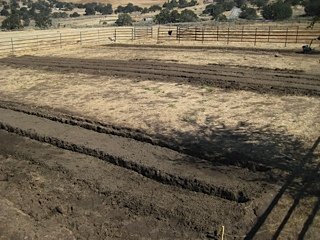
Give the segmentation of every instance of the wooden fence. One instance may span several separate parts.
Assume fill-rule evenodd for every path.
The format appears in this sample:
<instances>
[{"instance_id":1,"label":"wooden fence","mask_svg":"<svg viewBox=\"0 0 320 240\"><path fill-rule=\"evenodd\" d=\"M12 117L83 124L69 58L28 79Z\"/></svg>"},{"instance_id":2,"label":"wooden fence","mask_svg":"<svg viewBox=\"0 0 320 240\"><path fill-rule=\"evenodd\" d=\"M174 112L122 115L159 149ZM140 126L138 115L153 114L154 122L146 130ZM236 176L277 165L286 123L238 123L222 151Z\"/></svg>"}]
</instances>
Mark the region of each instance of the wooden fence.
<instances>
[{"instance_id":1,"label":"wooden fence","mask_svg":"<svg viewBox=\"0 0 320 240\"><path fill-rule=\"evenodd\" d=\"M128 27L106 28L88 30L82 31L78 30L74 30L67 32L44 33L34 34L26 32L17 33L10 35L13 37L0 37L0 54L13 54L20 51L30 51L41 49L61 48L65 46L79 46L87 44L105 44L113 42L123 42L139 40L153 39L158 42L169 41L194 41L203 43L225 42L228 44L232 42L236 42L251 43L255 45L259 43L268 43L272 44L279 43L286 45L291 43L302 44L306 44L316 37L320 36L320 28L308 29L298 26L282 27L273 26L261 27L244 26L240 27L216 26L159 26L155 27Z\"/></svg>"},{"instance_id":2,"label":"wooden fence","mask_svg":"<svg viewBox=\"0 0 320 240\"><path fill-rule=\"evenodd\" d=\"M294 43L305 44L320 36L320 28L310 29L302 28L298 26L286 27L271 27L273 26L256 28L245 26L232 28L230 27L198 27L194 26L190 27L172 26L167 26L165 27L159 27L157 37L157 41L190 41L211 42L220 41L228 43L233 42L253 43L255 45L258 43L280 43L287 47L287 44Z\"/></svg>"},{"instance_id":3,"label":"wooden fence","mask_svg":"<svg viewBox=\"0 0 320 240\"><path fill-rule=\"evenodd\" d=\"M91 44L104 44L113 42L152 38L153 36L153 32L151 27L143 27L139 28L131 27L125 27L121 28L108 28L92 30L80 31L65 32L55 33L37 34L22 36L23 33L16 36L8 37L0 37L0 54L13 54L20 51L26 51L44 49L61 48L65 46L69 46Z\"/></svg>"}]
</instances>

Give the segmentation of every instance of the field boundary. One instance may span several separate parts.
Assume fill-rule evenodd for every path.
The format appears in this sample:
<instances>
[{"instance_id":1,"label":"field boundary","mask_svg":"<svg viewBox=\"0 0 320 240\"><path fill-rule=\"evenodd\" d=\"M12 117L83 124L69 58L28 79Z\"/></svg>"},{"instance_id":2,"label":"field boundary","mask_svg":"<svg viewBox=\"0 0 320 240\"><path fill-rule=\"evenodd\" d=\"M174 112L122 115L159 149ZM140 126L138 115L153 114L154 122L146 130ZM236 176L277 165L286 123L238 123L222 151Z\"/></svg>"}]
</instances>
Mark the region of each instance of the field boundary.
<instances>
[{"instance_id":1,"label":"field boundary","mask_svg":"<svg viewBox=\"0 0 320 240\"><path fill-rule=\"evenodd\" d=\"M184 41L199 42L224 42L228 44L232 42L235 43L251 43L255 46L259 43L282 44L286 47L287 45L292 43L297 44L308 44L311 40L320 36L320 29L317 28L313 29L307 29L299 26L285 27L270 26L266 27L254 27L250 26L234 27L223 27L219 26L213 27L203 26L199 27L195 26L164 26L158 28L157 42L166 41L175 41L180 42Z\"/></svg>"},{"instance_id":2,"label":"field boundary","mask_svg":"<svg viewBox=\"0 0 320 240\"><path fill-rule=\"evenodd\" d=\"M112 43L126 41L131 41L143 39L149 39L153 38L153 29L150 27L117 27L113 28L108 28L89 30L75 31L70 33L58 32L57 33L31 34L28 36L24 36L0 37L0 54L15 54L16 52L27 51L36 51L41 49L52 48L54 47L58 49L67 46L79 46L91 44L92 45L99 45L108 43Z\"/></svg>"},{"instance_id":3,"label":"field boundary","mask_svg":"<svg viewBox=\"0 0 320 240\"><path fill-rule=\"evenodd\" d=\"M143 44L153 42L157 44L167 42L172 45L174 42L179 44L183 42L204 43L215 44L220 42L228 44L230 43L251 44L255 46L260 43L273 45L278 44L283 44L285 48L289 44L309 44L311 40L320 36L320 28L308 29L306 27L297 25L288 27L278 26L261 26L257 27L251 26L237 26L233 27L227 26L175 26L131 27L121 27L101 28L86 30L74 30L71 32L38 33L5 37L0 37L0 55L6 55L13 54L24 51L36 51L42 49L62 48L68 46L97 45L101 45L118 43Z\"/></svg>"}]
</instances>

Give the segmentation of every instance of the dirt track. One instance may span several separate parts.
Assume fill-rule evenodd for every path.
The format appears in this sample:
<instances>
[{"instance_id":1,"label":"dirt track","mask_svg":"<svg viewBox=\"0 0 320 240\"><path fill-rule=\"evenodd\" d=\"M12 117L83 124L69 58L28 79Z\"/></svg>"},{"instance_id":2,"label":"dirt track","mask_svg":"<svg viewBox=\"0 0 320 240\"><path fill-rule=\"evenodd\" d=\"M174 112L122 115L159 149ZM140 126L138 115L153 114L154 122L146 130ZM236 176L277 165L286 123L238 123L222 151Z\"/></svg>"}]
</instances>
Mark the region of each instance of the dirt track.
<instances>
[{"instance_id":1,"label":"dirt track","mask_svg":"<svg viewBox=\"0 0 320 240\"><path fill-rule=\"evenodd\" d=\"M202 159L197 159L166 148L135 140L105 133L101 133L71 124L61 123L58 117L50 119L8 109L0 108L0 142L0 147L2 166L0 172L4 182L2 190L8 192L2 196L9 196L9 201L1 199L5 209L10 210L15 199L10 198L14 192L10 192L10 186L18 184L15 188L19 189L25 184L35 184L29 181L24 182L21 187L20 176L27 173L18 173L21 164L34 165L40 165L32 174L49 175L56 173L46 170L52 164L58 164L61 168L54 168L62 179L75 178L84 178L85 186L74 183L89 192L94 188L100 189L92 201L108 201L113 198L118 199L117 206L122 206L140 216L146 214L153 222L159 213L166 221L173 221L175 212L169 209L173 207L170 202L176 205L180 202L171 198L175 196L181 199L185 208L190 208L184 211L178 222L185 228L186 238L194 238L204 236L211 231L218 230L220 225L225 224L229 234L245 234L258 213L262 211L272 196L274 188L271 184L253 181L258 178L267 178L263 172L249 172L244 169L232 167L213 165ZM150 204L146 198L141 196L130 196L136 199L129 205L125 202L128 197L122 199L117 196L119 191L127 194L126 190L121 189L130 187L134 195L145 194L149 191L147 185L151 185L151 189L157 189L157 194L165 196L152 197L152 209L144 205ZM61 200L47 201L47 204L61 204L57 206L50 206L49 215L63 215L70 212L70 205L76 204L70 200L63 204ZM15 133L44 143L48 143L59 148L72 150L67 152L13 135L6 132ZM80 233L68 224L67 229L53 229L52 237L59 231L65 231L73 237ZM25 202L22 207L23 211L29 211L28 215L35 219L42 218L31 208ZM93 162L92 158L79 155L78 153L99 158L105 161L106 165L96 161L92 166L85 165L87 161ZM104 187L111 188L110 183L116 184L120 189L116 190L100 190L102 182L109 183ZM96 181L92 179L98 176L105 178L116 178ZM111 174L99 173L105 169L116 172ZM138 179L128 182L128 174ZM21 194L35 194L34 190L29 190ZM160 229L164 220L160 220ZM76 169L73 168L73 163L77 165ZM145 215L142 220L147 222ZM193 211L199 211L194 216ZM94 165L100 165L99 169ZM117 177L117 171L121 177ZM173 237L179 237L179 233ZM65 155L70 156L65 159ZM172 190L175 194L171 195Z\"/></svg>"},{"instance_id":2,"label":"dirt track","mask_svg":"<svg viewBox=\"0 0 320 240\"><path fill-rule=\"evenodd\" d=\"M50 57L26 56L14 57L0 59L0 63L5 65L23 67L37 69L37 68L44 69L48 71L65 72L76 72L100 75L109 75L122 76L135 79L140 78L152 80L156 80L203 85L215 86L228 89L237 89L250 90L262 93L268 92L285 94L320 95L320 80L319 76L307 74L297 71L274 70L259 68L253 68L233 67L221 65L207 65L207 66L149 61L140 60L136 61L110 60L85 59Z\"/></svg>"}]
</instances>

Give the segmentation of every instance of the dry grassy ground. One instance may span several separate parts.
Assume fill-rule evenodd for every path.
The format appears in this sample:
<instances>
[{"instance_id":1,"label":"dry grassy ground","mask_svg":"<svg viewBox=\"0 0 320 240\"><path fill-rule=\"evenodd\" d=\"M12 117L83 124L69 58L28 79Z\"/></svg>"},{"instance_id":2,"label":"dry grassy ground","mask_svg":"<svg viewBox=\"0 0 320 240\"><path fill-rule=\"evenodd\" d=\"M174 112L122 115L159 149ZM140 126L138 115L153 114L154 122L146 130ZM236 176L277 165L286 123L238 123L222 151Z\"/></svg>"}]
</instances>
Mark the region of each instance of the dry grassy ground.
<instances>
[{"instance_id":1,"label":"dry grassy ground","mask_svg":"<svg viewBox=\"0 0 320 240\"><path fill-rule=\"evenodd\" d=\"M115 78L110 76L94 76L73 73L67 75L57 72L53 73L41 70L23 69L17 69L1 66L1 94L3 99L11 99L32 104L72 110L86 116L97 118L102 121L144 130L154 133L160 130L163 134L170 135L174 130L197 133L201 127L206 126L209 132L213 132L222 125L232 128L236 127L239 123L244 122L251 128L262 129L266 128L272 131L284 131L297 137L312 142L316 137L320 128L319 115L320 102L318 98L298 96L284 96L262 95L250 92L242 91L227 92L223 90L205 86L199 87L169 83L153 82L142 79L138 81L130 79ZM303 70L313 74L320 74L319 67L319 59L313 56L309 57L302 55L281 55L275 58L274 53L269 54L249 52L218 51L214 50L206 51L162 50L100 47L98 48L84 48L73 51L50 52L50 55L56 55L66 57L113 59L148 59L198 64L213 64L220 63L230 65L240 65L252 67L260 67ZM39 52L38 54L48 54Z\"/></svg>"}]
</instances>

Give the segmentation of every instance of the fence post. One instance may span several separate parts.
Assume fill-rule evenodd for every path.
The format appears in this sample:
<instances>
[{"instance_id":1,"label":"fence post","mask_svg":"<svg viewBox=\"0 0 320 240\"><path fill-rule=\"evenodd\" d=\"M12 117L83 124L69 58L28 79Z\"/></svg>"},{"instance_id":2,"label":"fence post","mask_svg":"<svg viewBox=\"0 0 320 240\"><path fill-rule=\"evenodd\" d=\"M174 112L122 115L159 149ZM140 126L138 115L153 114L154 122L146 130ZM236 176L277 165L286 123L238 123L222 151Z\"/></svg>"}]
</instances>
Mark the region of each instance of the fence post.
<instances>
[{"instance_id":1,"label":"fence post","mask_svg":"<svg viewBox=\"0 0 320 240\"><path fill-rule=\"evenodd\" d=\"M243 40L244 30L244 26L242 26L242 30L241 39L241 43Z\"/></svg>"},{"instance_id":2,"label":"fence post","mask_svg":"<svg viewBox=\"0 0 320 240\"><path fill-rule=\"evenodd\" d=\"M197 27L195 27L195 41L197 41Z\"/></svg>"},{"instance_id":3,"label":"fence post","mask_svg":"<svg viewBox=\"0 0 320 240\"><path fill-rule=\"evenodd\" d=\"M134 38L134 27L132 27L131 32L131 39L133 42Z\"/></svg>"},{"instance_id":4,"label":"fence post","mask_svg":"<svg viewBox=\"0 0 320 240\"><path fill-rule=\"evenodd\" d=\"M160 30L160 26L158 26L157 37L157 43L159 43L159 38Z\"/></svg>"},{"instance_id":5,"label":"fence post","mask_svg":"<svg viewBox=\"0 0 320 240\"><path fill-rule=\"evenodd\" d=\"M114 42L116 42L117 38L117 32L115 27L114 38Z\"/></svg>"},{"instance_id":6,"label":"fence post","mask_svg":"<svg viewBox=\"0 0 320 240\"><path fill-rule=\"evenodd\" d=\"M176 40L180 39L179 38L179 27L177 25L176 30Z\"/></svg>"},{"instance_id":7,"label":"fence post","mask_svg":"<svg viewBox=\"0 0 320 240\"><path fill-rule=\"evenodd\" d=\"M14 49L13 38L11 38L11 42L12 54L14 54Z\"/></svg>"},{"instance_id":8,"label":"fence post","mask_svg":"<svg viewBox=\"0 0 320 240\"><path fill-rule=\"evenodd\" d=\"M297 26L296 37L296 43L298 43L298 36L299 30L299 26Z\"/></svg>"},{"instance_id":9,"label":"fence post","mask_svg":"<svg viewBox=\"0 0 320 240\"><path fill-rule=\"evenodd\" d=\"M268 37L268 44L270 40L270 36L271 26L269 26Z\"/></svg>"},{"instance_id":10,"label":"fence post","mask_svg":"<svg viewBox=\"0 0 320 240\"><path fill-rule=\"evenodd\" d=\"M82 45L82 32L80 30L80 45Z\"/></svg>"},{"instance_id":11,"label":"fence post","mask_svg":"<svg viewBox=\"0 0 320 240\"><path fill-rule=\"evenodd\" d=\"M288 29L287 27L286 33L285 44L285 48L287 46L287 42L288 34Z\"/></svg>"},{"instance_id":12,"label":"fence post","mask_svg":"<svg viewBox=\"0 0 320 240\"><path fill-rule=\"evenodd\" d=\"M178 40L179 44L181 40L180 27L181 26L178 26Z\"/></svg>"},{"instance_id":13,"label":"fence post","mask_svg":"<svg viewBox=\"0 0 320 240\"><path fill-rule=\"evenodd\" d=\"M228 26L228 31L227 40L227 44L229 44L229 28Z\"/></svg>"},{"instance_id":14,"label":"fence post","mask_svg":"<svg viewBox=\"0 0 320 240\"><path fill-rule=\"evenodd\" d=\"M134 40L136 40L136 29L137 28L133 27L133 32Z\"/></svg>"},{"instance_id":15,"label":"fence post","mask_svg":"<svg viewBox=\"0 0 320 240\"><path fill-rule=\"evenodd\" d=\"M62 34L60 32L59 37L60 48L62 48Z\"/></svg>"},{"instance_id":16,"label":"fence post","mask_svg":"<svg viewBox=\"0 0 320 240\"><path fill-rule=\"evenodd\" d=\"M257 27L255 30L255 35L254 46L256 46L256 42L257 32Z\"/></svg>"},{"instance_id":17,"label":"fence post","mask_svg":"<svg viewBox=\"0 0 320 240\"><path fill-rule=\"evenodd\" d=\"M217 41L219 41L219 26L217 26Z\"/></svg>"},{"instance_id":18,"label":"fence post","mask_svg":"<svg viewBox=\"0 0 320 240\"><path fill-rule=\"evenodd\" d=\"M204 42L204 27L202 25L202 45Z\"/></svg>"}]
</instances>

